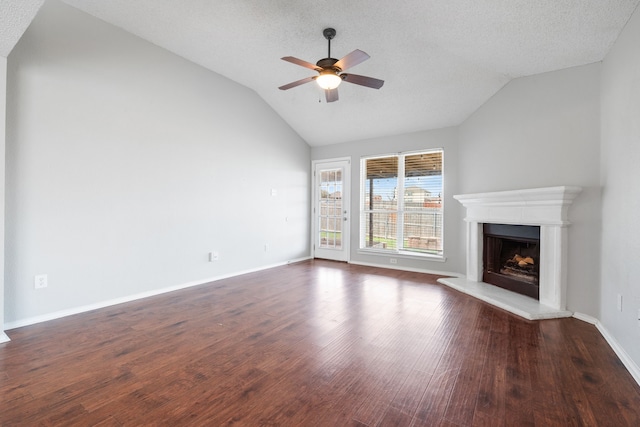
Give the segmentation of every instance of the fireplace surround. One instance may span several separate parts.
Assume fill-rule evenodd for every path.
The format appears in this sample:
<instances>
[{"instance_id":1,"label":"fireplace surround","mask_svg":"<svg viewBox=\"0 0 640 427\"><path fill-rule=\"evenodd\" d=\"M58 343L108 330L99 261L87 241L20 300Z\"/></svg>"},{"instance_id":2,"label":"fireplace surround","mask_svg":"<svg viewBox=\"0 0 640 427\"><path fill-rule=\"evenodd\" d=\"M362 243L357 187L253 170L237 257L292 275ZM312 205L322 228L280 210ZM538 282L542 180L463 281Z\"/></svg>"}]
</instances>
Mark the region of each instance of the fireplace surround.
<instances>
[{"instance_id":1,"label":"fireplace surround","mask_svg":"<svg viewBox=\"0 0 640 427\"><path fill-rule=\"evenodd\" d=\"M568 226L570 225L568 214L569 208L573 201L581 191L581 187L567 186L551 187L459 195L454 196L466 209L466 278L440 278L440 282L477 297L528 319L537 319L567 317L573 315L566 308ZM540 238L539 301L483 282L483 224L507 224L540 227Z\"/></svg>"}]
</instances>

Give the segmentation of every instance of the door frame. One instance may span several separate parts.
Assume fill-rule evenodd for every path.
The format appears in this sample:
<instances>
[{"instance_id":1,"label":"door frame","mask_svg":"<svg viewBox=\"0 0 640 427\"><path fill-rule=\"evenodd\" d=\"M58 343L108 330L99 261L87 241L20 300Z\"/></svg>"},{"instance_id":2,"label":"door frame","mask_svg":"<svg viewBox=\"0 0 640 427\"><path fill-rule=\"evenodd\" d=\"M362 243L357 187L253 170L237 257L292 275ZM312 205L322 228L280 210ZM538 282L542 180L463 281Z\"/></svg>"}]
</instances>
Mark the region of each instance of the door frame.
<instances>
[{"instance_id":1,"label":"door frame","mask_svg":"<svg viewBox=\"0 0 640 427\"><path fill-rule=\"evenodd\" d=\"M318 219L316 215L316 199L317 193L316 169L319 165L340 162L346 162L343 180L343 207L346 207L347 212L346 216L347 220L343 222L342 229L342 244L345 257L342 261L349 263L350 261L351 224L353 216L351 210L352 206L351 199L351 169L352 161L351 157L342 157L338 158L313 160L311 167L311 223L310 250L311 258L315 258L315 252L316 238L318 234Z\"/></svg>"}]
</instances>

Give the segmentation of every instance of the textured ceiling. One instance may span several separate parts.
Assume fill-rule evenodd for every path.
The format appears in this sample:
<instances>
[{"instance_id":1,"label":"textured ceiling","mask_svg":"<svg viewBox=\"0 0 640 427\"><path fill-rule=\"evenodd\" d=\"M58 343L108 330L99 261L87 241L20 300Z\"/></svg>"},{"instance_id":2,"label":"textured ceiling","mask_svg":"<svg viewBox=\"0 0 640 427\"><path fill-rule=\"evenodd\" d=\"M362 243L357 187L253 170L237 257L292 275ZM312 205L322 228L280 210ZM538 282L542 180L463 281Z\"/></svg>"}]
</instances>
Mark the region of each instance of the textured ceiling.
<instances>
[{"instance_id":1,"label":"textured ceiling","mask_svg":"<svg viewBox=\"0 0 640 427\"><path fill-rule=\"evenodd\" d=\"M0 57L7 57L35 16L37 12L45 0L0 0Z\"/></svg>"},{"instance_id":2,"label":"textured ceiling","mask_svg":"<svg viewBox=\"0 0 640 427\"><path fill-rule=\"evenodd\" d=\"M407 0L389 1L299 0L64 0L62 1L253 89L311 145L320 145L457 125L464 120L512 78L586 64L602 60L640 0ZM325 27L334 27L338 33L332 44L332 57L339 58L358 48L372 57L348 71L386 80L380 91L345 83L339 87L340 101L327 104L314 82L285 91L277 90L281 85L313 75L314 71L279 60L284 56L293 56L313 63L327 55L327 44L321 33ZM37 10L41 1L2 0L2 24L16 14L5 10L5 5L30 4Z\"/></svg>"}]
</instances>

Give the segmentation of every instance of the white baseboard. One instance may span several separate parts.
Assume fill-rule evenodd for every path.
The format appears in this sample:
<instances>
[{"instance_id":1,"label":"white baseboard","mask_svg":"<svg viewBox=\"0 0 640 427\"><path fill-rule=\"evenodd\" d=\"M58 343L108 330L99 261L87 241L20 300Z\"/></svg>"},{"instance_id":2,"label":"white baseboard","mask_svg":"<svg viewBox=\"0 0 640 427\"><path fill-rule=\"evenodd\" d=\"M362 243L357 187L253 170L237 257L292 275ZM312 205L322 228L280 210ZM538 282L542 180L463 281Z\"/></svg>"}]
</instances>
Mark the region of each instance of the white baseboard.
<instances>
[{"instance_id":1,"label":"white baseboard","mask_svg":"<svg viewBox=\"0 0 640 427\"><path fill-rule=\"evenodd\" d=\"M349 261L350 264L365 266L380 268L396 270L415 272L422 273L438 275L452 277L465 277L459 273L450 272L416 268L400 266L395 266L384 264L371 263L356 261Z\"/></svg>"},{"instance_id":2,"label":"white baseboard","mask_svg":"<svg viewBox=\"0 0 640 427\"><path fill-rule=\"evenodd\" d=\"M593 325L597 325L599 322L597 318L581 313L577 312L574 312L573 315L574 318L581 320L587 323L589 323Z\"/></svg>"},{"instance_id":3,"label":"white baseboard","mask_svg":"<svg viewBox=\"0 0 640 427\"><path fill-rule=\"evenodd\" d=\"M2 332L0 332L0 343L10 342L10 339L6 333Z\"/></svg>"},{"instance_id":4,"label":"white baseboard","mask_svg":"<svg viewBox=\"0 0 640 427\"><path fill-rule=\"evenodd\" d=\"M259 267L260 268L251 269L213 277L168 287L135 294L87 305L81 306L33 317L5 323L4 328L8 331L12 329L18 328L57 319L98 309L146 298L195 286L217 281L228 278L264 270L310 259L310 256L288 261ZM2 335L0 335L0 344L2 341ZM9 342L9 337L4 334Z\"/></svg>"},{"instance_id":5,"label":"white baseboard","mask_svg":"<svg viewBox=\"0 0 640 427\"><path fill-rule=\"evenodd\" d=\"M637 383L640 385L640 369L637 365L615 338L602 324L598 319L581 313L574 313L574 317L578 319L595 325L598 330L613 350Z\"/></svg>"},{"instance_id":6,"label":"white baseboard","mask_svg":"<svg viewBox=\"0 0 640 427\"><path fill-rule=\"evenodd\" d=\"M297 258L299 259L290 260L283 264L280 265L286 265L299 262L305 261L313 259L313 257L311 256L306 256L308 257Z\"/></svg>"}]
</instances>

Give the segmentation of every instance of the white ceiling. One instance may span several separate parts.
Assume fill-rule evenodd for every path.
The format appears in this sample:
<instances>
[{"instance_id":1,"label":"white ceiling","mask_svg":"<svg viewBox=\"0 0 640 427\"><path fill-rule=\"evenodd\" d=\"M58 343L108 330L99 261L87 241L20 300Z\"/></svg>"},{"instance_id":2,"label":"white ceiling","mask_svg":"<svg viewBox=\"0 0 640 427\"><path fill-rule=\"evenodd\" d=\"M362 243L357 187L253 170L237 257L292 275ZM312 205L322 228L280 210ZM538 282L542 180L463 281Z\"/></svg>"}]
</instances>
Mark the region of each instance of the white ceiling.
<instances>
[{"instance_id":1,"label":"white ceiling","mask_svg":"<svg viewBox=\"0 0 640 427\"><path fill-rule=\"evenodd\" d=\"M6 58L29 25L45 0L0 0L0 56Z\"/></svg>"},{"instance_id":2,"label":"white ceiling","mask_svg":"<svg viewBox=\"0 0 640 427\"><path fill-rule=\"evenodd\" d=\"M312 146L321 145L458 125L509 81L513 78L601 61L638 4L639 0L407 0L387 1L341 0L62 0L73 6L231 79L254 90ZM338 59L357 48L366 52L372 57L348 71L386 80L380 90L344 83L339 87L340 101L327 104L314 82L285 91L278 90L278 86L312 75L314 71L279 60L284 56L292 56L314 63L327 55L327 43L322 34L325 27L334 27L338 33L332 44L332 56ZM0 54L7 55L24 30L24 19L31 19L43 0L1 0Z\"/></svg>"}]
</instances>

